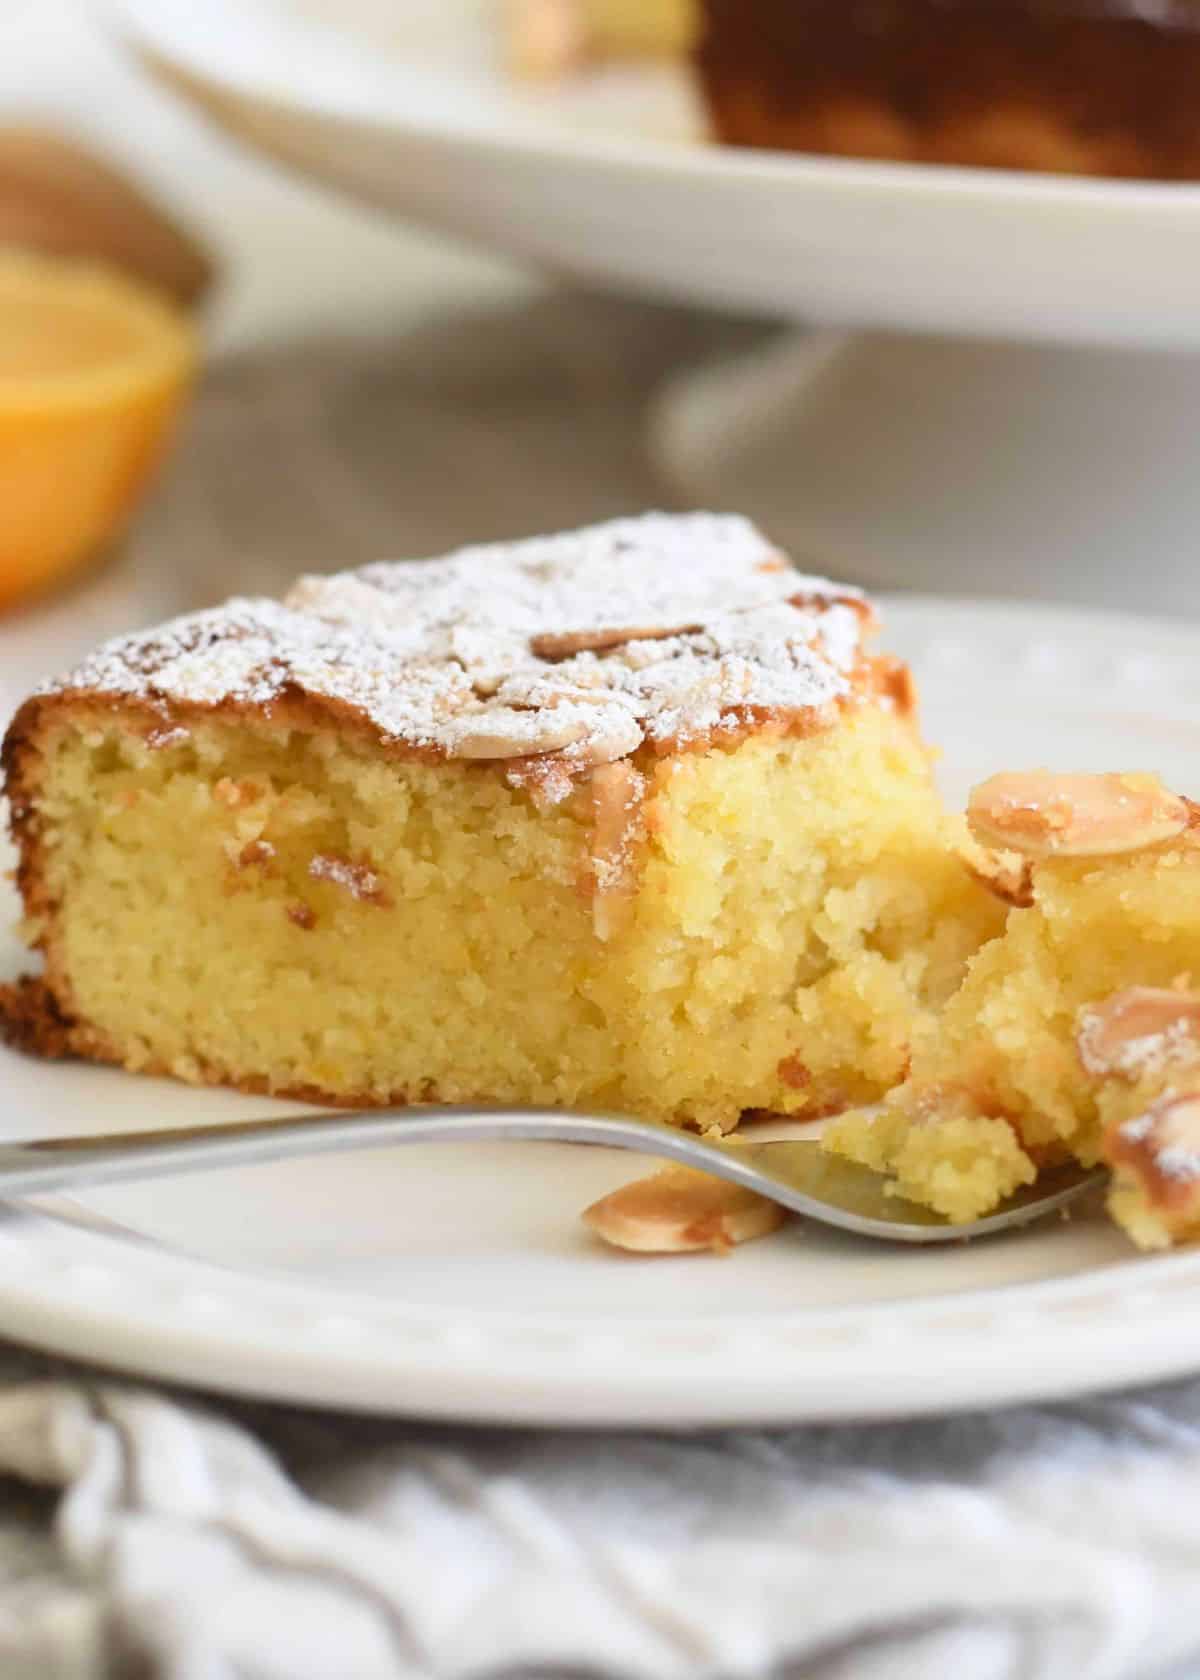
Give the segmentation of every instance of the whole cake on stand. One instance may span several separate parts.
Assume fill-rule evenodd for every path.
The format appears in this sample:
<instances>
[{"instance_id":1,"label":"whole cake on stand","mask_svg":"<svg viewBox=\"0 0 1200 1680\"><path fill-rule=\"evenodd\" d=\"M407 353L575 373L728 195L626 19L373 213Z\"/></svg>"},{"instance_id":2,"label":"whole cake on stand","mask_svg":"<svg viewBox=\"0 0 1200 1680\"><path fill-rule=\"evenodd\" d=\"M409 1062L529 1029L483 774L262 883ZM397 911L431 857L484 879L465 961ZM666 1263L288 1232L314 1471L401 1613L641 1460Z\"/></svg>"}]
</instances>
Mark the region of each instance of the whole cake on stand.
<instances>
[{"instance_id":1,"label":"whole cake on stand","mask_svg":"<svg viewBox=\"0 0 1200 1680\"><path fill-rule=\"evenodd\" d=\"M257 13L252 63L243 31L218 27L231 0L214 0L201 23L187 6L123 0L133 37L181 90L255 145L405 218L471 237L590 283L804 324L807 336L668 391L654 417L653 448L673 488L690 503L747 507L813 567L885 586L1011 594L1187 612L1200 606L1192 554L1200 507L1192 444L1200 375L1190 352L1200 347L1200 185L1195 185L1200 109L1192 95L1200 20L1190 0L1149 5L1089 0L890 0L885 4L710 0L693 8L698 74L721 145L652 137L618 100L605 130L593 76L581 75L574 119L569 84L545 100L508 77L476 78L366 51ZM598 44L603 0L556 0Z\"/></svg>"}]
</instances>

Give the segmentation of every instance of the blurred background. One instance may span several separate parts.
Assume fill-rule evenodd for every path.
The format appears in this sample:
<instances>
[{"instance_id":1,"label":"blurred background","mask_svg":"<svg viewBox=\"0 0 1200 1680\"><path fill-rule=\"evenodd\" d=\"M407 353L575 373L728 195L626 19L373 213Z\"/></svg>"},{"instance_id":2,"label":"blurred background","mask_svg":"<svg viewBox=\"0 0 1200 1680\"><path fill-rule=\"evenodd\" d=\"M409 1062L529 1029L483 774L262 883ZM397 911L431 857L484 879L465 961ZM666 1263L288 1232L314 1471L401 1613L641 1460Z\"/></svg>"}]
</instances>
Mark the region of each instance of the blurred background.
<instances>
[{"instance_id":1,"label":"blurred background","mask_svg":"<svg viewBox=\"0 0 1200 1680\"><path fill-rule=\"evenodd\" d=\"M763 328L557 286L531 269L356 205L240 147L153 79L120 39L112 8L93 0L13 0L0 19L0 243L94 256L156 292L178 290L198 346L187 392L172 395L168 457L124 503L114 531L104 531L105 498L93 533L46 528L86 477L65 413L21 531L7 531L0 575L0 712L38 678L102 636L235 593L274 592L299 572L439 551L462 541L559 527L672 500L642 444L648 395L673 367L760 338ZM34 317L19 276L8 335L65 346L64 306L45 302L45 276L33 276ZM29 412L11 417L21 442L7 469L28 480ZM162 401L152 395L145 431L160 425ZM90 168L118 171L120 181L90 179ZM130 206L120 194L134 189L149 201Z\"/></svg>"},{"instance_id":2,"label":"blurred background","mask_svg":"<svg viewBox=\"0 0 1200 1680\"><path fill-rule=\"evenodd\" d=\"M1200 142L1188 82L1200 50L1190 25L1130 8L1039 7L1019 63L1002 8L913 5L888 10L894 41L859 9L819 7L828 59L804 50L791 65L721 0L208 0L9 0L0 20L0 700L105 635L238 592L277 592L293 575L555 528L654 506L733 507L756 518L808 568L890 589L1029 597L1192 614L1200 608L1194 541L1200 507L1193 441L1199 409ZM821 66L868 90L936 46L924 119L828 93ZM952 17L962 76L939 72L943 18Z\"/></svg>"}]
</instances>

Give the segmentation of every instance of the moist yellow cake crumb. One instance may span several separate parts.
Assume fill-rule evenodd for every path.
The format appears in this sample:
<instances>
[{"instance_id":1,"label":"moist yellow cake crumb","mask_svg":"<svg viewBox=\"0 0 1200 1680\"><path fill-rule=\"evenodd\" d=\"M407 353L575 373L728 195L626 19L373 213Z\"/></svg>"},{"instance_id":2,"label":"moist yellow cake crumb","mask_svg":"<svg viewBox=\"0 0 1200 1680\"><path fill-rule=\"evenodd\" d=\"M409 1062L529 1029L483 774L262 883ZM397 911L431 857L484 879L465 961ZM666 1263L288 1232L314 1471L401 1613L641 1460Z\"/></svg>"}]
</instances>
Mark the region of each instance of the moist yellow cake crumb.
<instances>
[{"instance_id":1,"label":"moist yellow cake crumb","mask_svg":"<svg viewBox=\"0 0 1200 1680\"><path fill-rule=\"evenodd\" d=\"M830 1151L889 1176L895 1194L929 1207L953 1222L966 1222L986 1214L1015 1190L1036 1180L1037 1168L1020 1144L1012 1127L1002 1119L974 1112L951 1113L927 1112L916 1116L902 1100L873 1112L853 1111L830 1123L824 1138Z\"/></svg>"},{"instance_id":2,"label":"moist yellow cake crumb","mask_svg":"<svg viewBox=\"0 0 1200 1680\"><path fill-rule=\"evenodd\" d=\"M1104 1012L1131 990L1180 999L1166 1025L1188 1012L1200 1020L1200 1000L1185 997L1188 976L1200 973L1200 837L1191 807L1148 777L1011 778L1023 792L996 828L974 816L975 835L1031 853L1031 905L1011 909L1003 935L984 945L970 961L963 984L940 1017L935 1035L918 1045L909 1079L889 1096L881 1112L848 1112L826 1130L826 1147L894 1175L901 1193L959 1221L982 1216L1045 1165L1073 1157L1086 1164L1113 1160L1116 1129L1137 1119L1185 1067L1197 1041L1174 1026L1175 1057L1150 1055L1144 1070L1104 1061L1096 1048L1122 1032L1136 1044L1152 1039L1128 1013L1103 1038ZM1118 1169L1111 1210L1137 1242L1147 1243L1164 1229L1163 1215L1146 1207L1146 1174L1136 1180L1128 1163Z\"/></svg>"},{"instance_id":3,"label":"moist yellow cake crumb","mask_svg":"<svg viewBox=\"0 0 1200 1680\"><path fill-rule=\"evenodd\" d=\"M810 740L757 740L648 764L640 877L616 930L600 940L586 890L594 812L587 782L552 811L484 766L378 762L360 745L248 723L193 722L186 741L157 749L98 714L77 716L44 740L39 813L55 834L46 861L45 890L58 907L50 964L91 1042L128 1066L383 1102L396 1093L609 1107L729 1129L747 1107L798 1113L876 1096L903 1075L913 1041L951 990L992 911L955 863L921 750L903 721L871 709Z\"/></svg>"},{"instance_id":4,"label":"moist yellow cake crumb","mask_svg":"<svg viewBox=\"0 0 1200 1680\"><path fill-rule=\"evenodd\" d=\"M491 1101L612 1109L729 1131L748 1109L812 1115L875 1099L902 1078L975 949L1001 926L1005 910L960 864L961 825L939 803L902 669L864 649L870 614L858 593L799 576L743 521L662 517L301 583L287 603L240 603L119 644L27 704L8 739L7 757L25 897L54 1013L75 1051L134 1069L346 1103Z\"/></svg>"}]
</instances>

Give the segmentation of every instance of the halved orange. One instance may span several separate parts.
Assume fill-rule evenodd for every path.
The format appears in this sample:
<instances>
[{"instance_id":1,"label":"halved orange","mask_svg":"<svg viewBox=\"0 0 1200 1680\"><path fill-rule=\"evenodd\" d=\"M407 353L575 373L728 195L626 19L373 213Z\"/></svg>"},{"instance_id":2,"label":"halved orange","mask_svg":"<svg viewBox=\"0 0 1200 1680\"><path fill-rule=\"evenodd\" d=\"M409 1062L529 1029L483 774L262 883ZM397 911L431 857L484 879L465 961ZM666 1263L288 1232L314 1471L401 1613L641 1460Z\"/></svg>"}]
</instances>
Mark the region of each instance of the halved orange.
<instances>
[{"instance_id":1,"label":"halved orange","mask_svg":"<svg viewBox=\"0 0 1200 1680\"><path fill-rule=\"evenodd\" d=\"M158 293L107 267L0 249L0 608L42 587L103 549L120 534L166 449L174 423L198 364L197 336L188 318Z\"/></svg>"}]
</instances>

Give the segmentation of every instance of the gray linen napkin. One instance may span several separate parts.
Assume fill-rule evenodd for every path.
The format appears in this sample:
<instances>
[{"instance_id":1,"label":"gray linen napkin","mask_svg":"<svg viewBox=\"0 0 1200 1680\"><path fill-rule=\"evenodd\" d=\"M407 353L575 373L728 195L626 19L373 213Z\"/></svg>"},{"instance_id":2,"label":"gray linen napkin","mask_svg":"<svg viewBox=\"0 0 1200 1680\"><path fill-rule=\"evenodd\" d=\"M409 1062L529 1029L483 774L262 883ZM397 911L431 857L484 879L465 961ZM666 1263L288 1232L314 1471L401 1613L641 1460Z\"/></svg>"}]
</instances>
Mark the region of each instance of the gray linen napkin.
<instances>
[{"instance_id":1,"label":"gray linen napkin","mask_svg":"<svg viewBox=\"0 0 1200 1680\"><path fill-rule=\"evenodd\" d=\"M743 1680L1141 1680L1200 1671L1200 1382L1118 1399L907 1425L679 1437L454 1430L206 1401L0 1347L0 1676L5 1680L158 1680ZM455 320L391 344L345 342L249 356L214 371L168 480L119 562L81 588L0 624L0 716L33 680L99 636L237 592L275 591L298 572L441 550L456 542L561 526L672 501L644 446L648 405L672 372L761 343L764 329L645 306L555 294L497 315Z\"/></svg>"},{"instance_id":2,"label":"gray linen napkin","mask_svg":"<svg viewBox=\"0 0 1200 1680\"><path fill-rule=\"evenodd\" d=\"M57 1508L9 1491L0 1523L0 1671L7 1679L91 1680L112 1672L195 1680L688 1680L770 1676L777 1680L1133 1680L1195 1673L1200 1651L1195 1585L1200 1563L1200 1384L1177 1385L1119 1399L890 1426L684 1436L468 1431L191 1399L14 1354L0 1355L0 1473L60 1493Z\"/></svg>"}]
</instances>

